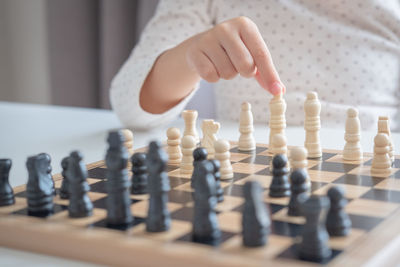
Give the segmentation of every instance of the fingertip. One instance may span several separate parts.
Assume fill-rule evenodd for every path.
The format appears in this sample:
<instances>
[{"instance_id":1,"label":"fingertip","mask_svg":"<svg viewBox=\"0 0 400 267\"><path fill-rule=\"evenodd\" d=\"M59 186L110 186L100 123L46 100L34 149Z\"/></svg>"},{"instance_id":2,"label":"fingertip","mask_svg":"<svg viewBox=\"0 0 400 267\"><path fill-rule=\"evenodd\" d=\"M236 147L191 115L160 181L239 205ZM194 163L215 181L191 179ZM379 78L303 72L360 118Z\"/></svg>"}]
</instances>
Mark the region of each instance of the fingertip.
<instances>
[{"instance_id":1,"label":"fingertip","mask_svg":"<svg viewBox=\"0 0 400 267\"><path fill-rule=\"evenodd\" d=\"M271 94L276 95L283 93L285 93L285 88L280 82L276 81L277 82L273 82L269 87L270 88L268 88Z\"/></svg>"}]
</instances>

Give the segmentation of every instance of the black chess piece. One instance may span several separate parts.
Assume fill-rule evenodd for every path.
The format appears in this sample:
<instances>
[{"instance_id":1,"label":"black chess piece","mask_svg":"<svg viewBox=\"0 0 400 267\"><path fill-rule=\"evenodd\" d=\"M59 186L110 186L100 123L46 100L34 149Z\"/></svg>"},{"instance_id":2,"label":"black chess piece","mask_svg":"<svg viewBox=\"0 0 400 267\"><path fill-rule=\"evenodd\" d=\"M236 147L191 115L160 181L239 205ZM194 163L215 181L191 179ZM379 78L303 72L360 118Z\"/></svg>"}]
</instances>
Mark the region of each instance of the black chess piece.
<instances>
[{"instance_id":1,"label":"black chess piece","mask_svg":"<svg viewBox=\"0 0 400 267\"><path fill-rule=\"evenodd\" d=\"M51 156L49 154L45 153L41 153L38 155L42 155L46 157L49 163L49 165L47 171L47 176L48 182L52 184L52 187L53 195L57 195L56 194L55 184L51 173L52 172L51 161Z\"/></svg>"},{"instance_id":2,"label":"black chess piece","mask_svg":"<svg viewBox=\"0 0 400 267\"><path fill-rule=\"evenodd\" d=\"M9 183L9 174L12 164L12 163L11 159L0 159L0 206L6 206L11 205L15 203L15 199L13 190L10 184Z\"/></svg>"},{"instance_id":3,"label":"black chess piece","mask_svg":"<svg viewBox=\"0 0 400 267\"><path fill-rule=\"evenodd\" d=\"M221 234L218 223L217 215L215 211L215 208L217 204L216 191L215 178L213 174L213 164L207 161L198 162L197 169L198 169L196 179L194 197L194 210L193 223L192 240L195 242L217 246L220 242Z\"/></svg>"},{"instance_id":4,"label":"black chess piece","mask_svg":"<svg viewBox=\"0 0 400 267\"><path fill-rule=\"evenodd\" d=\"M147 176L146 155L147 154L139 152L134 154L131 158L132 168L132 182L131 193L134 194L146 194L147 192Z\"/></svg>"},{"instance_id":5,"label":"black chess piece","mask_svg":"<svg viewBox=\"0 0 400 267\"><path fill-rule=\"evenodd\" d=\"M207 159L208 153L206 149L202 147L197 147L199 148L194 149L193 154L193 165L194 167L191 179L191 188L195 188L195 185L194 185L196 181L195 179L195 175L197 163L201 162Z\"/></svg>"},{"instance_id":6,"label":"black chess piece","mask_svg":"<svg viewBox=\"0 0 400 267\"><path fill-rule=\"evenodd\" d=\"M50 167L50 161L46 154L40 154L35 156L29 157L26 164L28 171L29 175L26 192L27 190L28 215L32 216L43 217L48 216L52 214L54 209L53 199L54 195L53 190L53 183L50 181L48 176Z\"/></svg>"},{"instance_id":7,"label":"black chess piece","mask_svg":"<svg viewBox=\"0 0 400 267\"><path fill-rule=\"evenodd\" d=\"M69 199L69 184L67 176L67 172L69 157L67 156L62 159L61 164L62 169L62 173L61 173L63 178L61 186L59 193L61 199Z\"/></svg>"},{"instance_id":8,"label":"black chess piece","mask_svg":"<svg viewBox=\"0 0 400 267\"><path fill-rule=\"evenodd\" d=\"M328 245L329 237L325 225L325 217L327 210L329 207L329 199L323 195L323 197L317 196L310 196L302 205L302 212L306 218L306 222L303 227L302 240L299 246L299 257L305 260L319 262L323 262L331 257L332 252Z\"/></svg>"},{"instance_id":9,"label":"black chess piece","mask_svg":"<svg viewBox=\"0 0 400 267\"><path fill-rule=\"evenodd\" d=\"M92 215L93 209L93 205L87 194L90 188L86 180L88 175L86 167L82 160L83 158L82 154L78 151L73 151L68 158L67 177L69 186L68 191L70 192L69 197L70 200L68 208L69 212L69 216L74 218L87 217Z\"/></svg>"},{"instance_id":10,"label":"black chess piece","mask_svg":"<svg viewBox=\"0 0 400 267\"><path fill-rule=\"evenodd\" d=\"M112 228L125 229L129 228L133 222L133 218L130 207L131 203L129 187L130 188L131 184L127 167L129 156L128 152L124 145L124 137L121 131L113 131L109 133L107 141L108 141L109 147L106 154L107 178L107 190L108 194L107 199L107 225Z\"/></svg>"},{"instance_id":11,"label":"black chess piece","mask_svg":"<svg viewBox=\"0 0 400 267\"><path fill-rule=\"evenodd\" d=\"M223 202L224 198L224 192L221 186L220 176L221 178L220 169L220 162L217 160L214 159L209 161L213 164L213 173L215 178L216 190L216 195L218 203Z\"/></svg>"},{"instance_id":12,"label":"black chess piece","mask_svg":"<svg viewBox=\"0 0 400 267\"><path fill-rule=\"evenodd\" d=\"M282 154L279 154L275 155L272 161L272 165L273 167L272 171L273 177L270 185L269 192L269 196L272 197L285 197L290 196L290 185L288 181L288 172L289 172L286 166L287 164L287 159L286 155Z\"/></svg>"},{"instance_id":13,"label":"black chess piece","mask_svg":"<svg viewBox=\"0 0 400 267\"><path fill-rule=\"evenodd\" d=\"M306 182L307 180L307 174L305 170L303 169L296 169L291 173L290 177L291 185L291 195L288 207L288 215L291 216L301 216L301 206L303 202L307 200L308 194L308 186Z\"/></svg>"},{"instance_id":14,"label":"black chess piece","mask_svg":"<svg viewBox=\"0 0 400 267\"><path fill-rule=\"evenodd\" d=\"M263 246L267 243L268 239L268 235L270 232L270 223L269 213L263 200L263 190L260 184L256 181L249 181L245 183L243 190L245 199L242 219L243 239L243 245L247 247L256 247Z\"/></svg>"},{"instance_id":15,"label":"black chess piece","mask_svg":"<svg viewBox=\"0 0 400 267\"><path fill-rule=\"evenodd\" d=\"M327 194L330 200L330 208L327 215L326 223L326 227L328 232L330 236L347 236L350 232L352 223L348 215L345 210L345 207L347 203L347 199L344 196L344 190L340 187L335 186L329 189Z\"/></svg>"},{"instance_id":16,"label":"black chess piece","mask_svg":"<svg viewBox=\"0 0 400 267\"><path fill-rule=\"evenodd\" d=\"M149 149L146 158L146 163L148 171L148 185L147 190L150 195L148 213L146 221L146 230L149 232L160 232L169 230L171 222L170 215L167 207L168 199L168 193L170 189L169 179L166 170L168 160L168 156L162 147L161 143L153 140L149 145Z\"/></svg>"}]
</instances>

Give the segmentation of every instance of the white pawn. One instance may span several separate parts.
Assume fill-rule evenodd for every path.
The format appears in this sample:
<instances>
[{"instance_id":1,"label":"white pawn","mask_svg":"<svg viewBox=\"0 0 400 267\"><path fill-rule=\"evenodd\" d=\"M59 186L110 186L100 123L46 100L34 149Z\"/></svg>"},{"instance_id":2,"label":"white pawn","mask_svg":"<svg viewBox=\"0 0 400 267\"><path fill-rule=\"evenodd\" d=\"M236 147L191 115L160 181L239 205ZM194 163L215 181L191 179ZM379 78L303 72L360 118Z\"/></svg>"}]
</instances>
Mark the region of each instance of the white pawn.
<instances>
[{"instance_id":1,"label":"white pawn","mask_svg":"<svg viewBox=\"0 0 400 267\"><path fill-rule=\"evenodd\" d=\"M193 171L193 150L194 150L196 146L196 142L193 136L189 135L187 135L182 138L182 144L181 142L182 148L182 154L183 154L180 166L180 172L183 174L191 174Z\"/></svg>"},{"instance_id":2,"label":"white pawn","mask_svg":"<svg viewBox=\"0 0 400 267\"><path fill-rule=\"evenodd\" d=\"M361 161L363 157L362 149L360 143L360 136L361 138L360 129L360 121L358 117L358 110L354 108L349 108L347 111L347 116L345 128L345 134L344 138L346 142L343 151L343 159L350 161Z\"/></svg>"},{"instance_id":3,"label":"white pawn","mask_svg":"<svg viewBox=\"0 0 400 267\"><path fill-rule=\"evenodd\" d=\"M208 154L208 159L213 159L214 157L215 152L214 147L214 143L217 139L216 135L218 131L220 128L220 124L211 119L207 119L209 120L203 120L202 125L203 138L202 138L201 142L201 146L205 148L207 150Z\"/></svg>"},{"instance_id":4,"label":"white pawn","mask_svg":"<svg viewBox=\"0 0 400 267\"><path fill-rule=\"evenodd\" d=\"M185 127L184 131L183 136L190 135L194 137L197 145L199 142L199 136L196 129L196 121L198 116L198 112L195 110L185 110L182 112L182 116L183 118L185 123Z\"/></svg>"},{"instance_id":5,"label":"white pawn","mask_svg":"<svg viewBox=\"0 0 400 267\"><path fill-rule=\"evenodd\" d=\"M318 158L322 156L322 148L321 150L319 131L321 127L320 117L321 105L320 101L318 100L318 96L316 92L307 92L307 98L304 104L305 117L304 126L306 133L305 141L305 145L304 145L308 152L308 158Z\"/></svg>"},{"instance_id":6,"label":"white pawn","mask_svg":"<svg viewBox=\"0 0 400 267\"><path fill-rule=\"evenodd\" d=\"M378 133L384 133L388 135L389 141L389 157L390 157L392 162L394 162L395 159L394 154L394 147L391 135L389 123L389 118L386 116L379 116L378 123Z\"/></svg>"},{"instance_id":7,"label":"white pawn","mask_svg":"<svg viewBox=\"0 0 400 267\"><path fill-rule=\"evenodd\" d=\"M310 178L308 174L307 167L308 169L307 150L303 147L295 147L290 150L290 167L292 171L296 169L304 169L307 174L306 182L310 187L311 183Z\"/></svg>"},{"instance_id":8,"label":"white pawn","mask_svg":"<svg viewBox=\"0 0 400 267\"><path fill-rule=\"evenodd\" d=\"M281 134L275 134L272 139L272 141L273 147L271 151L273 155L280 154L287 154L287 137Z\"/></svg>"},{"instance_id":9,"label":"white pawn","mask_svg":"<svg viewBox=\"0 0 400 267\"><path fill-rule=\"evenodd\" d=\"M240 135L238 143L238 147L239 151L250 151L255 150L256 146L255 141L253 134L254 129L253 124L253 116L251 110L251 104L248 102L243 102L241 106L240 118L239 125L239 129Z\"/></svg>"},{"instance_id":10,"label":"white pawn","mask_svg":"<svg viewBox=\"0 0 400 267\"><path fill-rule=\"evenodd\" d=\"M132 155L133 155L134 151L133 149L133 145L134 137L132 131L128 129L122 129L121 131L124 137L124 145L128 151L129 154Z\"/></svg>"},{"instance_id":11,"label":"white pawn","mask_svg":"<svg viewBox=\"0 0 400 267\"><path fill-rule=\"evenodd\" d=\"M180 145L181 143L181 134L179 129L174 127L172 127L167 130L167 151L169 158L169 163L173 164L177 164L181 162L182 158L182 154Z\"/></svg>"},{"instance_id":12,"label":"white pawn","mask_svg":"<svg viewBox=\"0 0 400 267\"><path fill-rule=\"evenodd\" d=\"M230 151L229 153L230 146L229 142L225 140L218 140L214 143L215 153L215 159L219 160L220 162L220 168L221 180L225 180L233 178L233 171L232 166L230 160Z\"/></svg>"},{"instance_id":13,"label":"white pawn","mask_svg":"<svg viewBox=\"0 0 400 267\"><path fill-rule=\"evenodd\" d=\"M270 117L269 126L270 130L269 141L269 148L268 152L272 153L273 148L272 137L276 134L281 134L285 135L286 121L285 114L287 105L281 94L279 94L274 96L271 100L269 104L270 110Z\"/></svg>"},{"instance_id":14,"label":"white pawn","mask_svg":"<svg viewBox=\"0 0 400 267\"><path fill-rule=\"evenodd\" d=\"M392 163L390 158L389 155L389 139L387 134L379 133L375 136L374 141L374 154L371 167L371 175L380 175L389 176L391 172L391 167Z\"/></svg>"}]
</instances>

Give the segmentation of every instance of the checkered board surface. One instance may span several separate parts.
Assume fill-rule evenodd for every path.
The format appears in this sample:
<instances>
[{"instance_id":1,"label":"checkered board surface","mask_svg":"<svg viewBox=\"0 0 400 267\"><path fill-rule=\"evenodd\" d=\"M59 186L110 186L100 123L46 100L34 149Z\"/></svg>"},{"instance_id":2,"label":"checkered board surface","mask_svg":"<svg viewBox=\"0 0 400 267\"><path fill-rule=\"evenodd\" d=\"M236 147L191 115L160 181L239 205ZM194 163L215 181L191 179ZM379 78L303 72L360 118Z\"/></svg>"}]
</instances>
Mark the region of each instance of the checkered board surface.
<instances>
[{"instance_id":1,"label":"checkered board surface","mask_svg":"<svg viewBox=\"0 0 400 267\"><path fill-rule=\"evenodd\" d=\"M209 247L205 245L196 244L191 241L191 233L193 210L193 202L190 184L190 175L181 175L178 165L167 165L171 188L168 205L172 220L171 228L168 232L152 234L145 232L145 221L148 204L148 195L131 195L132 202L131 209L135 218L134 225L125 231L106 228L106 168L103 161L88 165L88 182L91 188L89 195L95 207L93 217L74 219L68 217L68 201L55 197L55 214L44 219L27 216L25 185L15 188L16 205L0 208L0 245L15 247L39 252L109 264L117 263L125 247L129 252L127 260L133 262L143 256L143 262L158 264L156 259L172 263L176 262L199 263L203 261L209 265L264 264L269 261L277 265L306 264L316 264L298 260L295 248L304 223L304 217L287 217L287 208L288 198L268 198L268 188L272 178L269 165L272 157L268 154L266 145L258 144L255 153L239 152L235 143L232 143L231 158L234 176L233 180L220 182L225 194L225 200L217 206L219 223L222 234L222 240L219 247ZM346 258L348 250L357 250L359 245L366 241L369 235L375 231L380 231L380 227L385 221L397 219L400 212L400 156L396 157L391 177L370 177L371 155L366 154L362 163L344 162L339 151L324 150L322 160L308 160L308 170L311 181L311 194L324 195L331 186L335 185L344 187L348 201L347 210L352 221L352 231L348 237L331 238L329 244L333 251L332 257L327 263L332 264ZM257 179L265 190L265 203L269 208L272 224L267 246L260 248L243 248L241 244L241 213L244 203L243 184L250 179ZM61 175L54 175L56 188L61 187Z\"/></svg>"}]
</instances>

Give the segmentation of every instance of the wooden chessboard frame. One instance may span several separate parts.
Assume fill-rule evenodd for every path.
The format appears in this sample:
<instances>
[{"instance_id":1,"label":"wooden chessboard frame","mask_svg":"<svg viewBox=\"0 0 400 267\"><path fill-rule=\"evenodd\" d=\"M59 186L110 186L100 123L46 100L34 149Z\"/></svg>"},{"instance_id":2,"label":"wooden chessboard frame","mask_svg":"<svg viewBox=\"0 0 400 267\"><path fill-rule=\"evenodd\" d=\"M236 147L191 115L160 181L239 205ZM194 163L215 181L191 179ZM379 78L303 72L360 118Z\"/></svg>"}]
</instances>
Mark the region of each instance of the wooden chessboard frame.
<instances>
[{"instance_id":1,"label":"wooden chessboard frame","mask_svg":"<svg viewBox=\"0 0 400 267\"><path fill-rule=\"evenodd\" d=\"M33 217L14 215L9 215L10 211L27 206L18 199L15 205L0 208L0 245L7 247L39 253L85 261L116 266L131 266L132 264L150 266L170 265L181 266L260 266L260 261L251 257L244 257L231 253L220 253L219 248L215 249L191 243L163 243L141 236L131 236L123 232L101 228L87 228L83 230L79 227ZM387 265L398 263L400 258L398 251L400 247L400 237L396 235L400 221L400 209L396 210L373 230L358 240L358 242L347 248L345 253L341 254L329 262L328 266L358 266L366 264L373 266L377 264ZM262 265L285 266L314 265L310 262L278 260L272 258L262 261ZM104 165L104 160L86 165L89 170ZM52 177L59 186L62 178L59 173ZM16 194L25 190L25 185L14 188ZM324 150L323 152L341 154L339 150ZM241 248L251 256L253 249ZM364 157L371 157L371 153L364 153ZM274 249L268 245L262 249ZM258 147L268 147L262 144L257 144ZM395 159L400 159L398 154ZM234 146L236 142L230 142ZM136 151L144 151L144 148Z\"/></svg>"}]
</instances>

